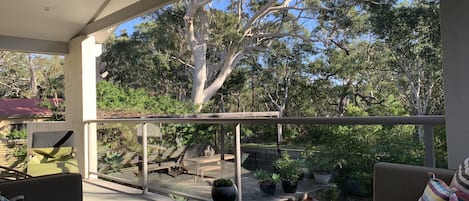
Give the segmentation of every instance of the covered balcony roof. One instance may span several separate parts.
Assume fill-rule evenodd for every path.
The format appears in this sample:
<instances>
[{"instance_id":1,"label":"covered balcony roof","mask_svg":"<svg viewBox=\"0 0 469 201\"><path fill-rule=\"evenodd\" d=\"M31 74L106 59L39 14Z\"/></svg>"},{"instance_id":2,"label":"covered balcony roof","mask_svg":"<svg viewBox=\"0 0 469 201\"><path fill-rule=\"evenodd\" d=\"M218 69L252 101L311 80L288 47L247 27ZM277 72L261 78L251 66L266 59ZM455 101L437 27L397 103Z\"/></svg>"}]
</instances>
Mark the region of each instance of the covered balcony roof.
<instances>
[{"instance_id":1,"label":"covered balcony roof","mask_svg":"<svg viewBox=\"0 0 469 201\"><path fill-rule=\"evenodd\" d=\"M5 0L0 3L0 49L34 52L61 54L68 54L68 42L73 38L79 35L91 35L95 37L97 43L101 43L105 41L109 34L113 32L114 27L125 21L155 10L173 2L175 0L64 0L57 1L45 0Z\"/></svg>"}]
</instances>

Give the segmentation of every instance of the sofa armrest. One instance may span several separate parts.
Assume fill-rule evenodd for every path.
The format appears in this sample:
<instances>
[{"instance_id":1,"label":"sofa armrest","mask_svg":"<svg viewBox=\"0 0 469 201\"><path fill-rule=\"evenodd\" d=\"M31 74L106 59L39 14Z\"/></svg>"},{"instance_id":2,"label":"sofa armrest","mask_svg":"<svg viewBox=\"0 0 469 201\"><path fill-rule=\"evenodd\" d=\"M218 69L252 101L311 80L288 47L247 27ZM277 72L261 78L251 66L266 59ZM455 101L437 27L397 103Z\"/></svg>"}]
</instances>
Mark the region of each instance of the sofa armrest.
<instances>
[{"instance_id":1,"label":"sofa armrest","mask_svg":"<svg viewBox=\"0 0 469 201\"><path fill-rule=\"evenodd\" d=\"M374 201L415 201L421 196L426 185L429 180L428 172L432 172L435 173L436 177L443 180L449 185L454 174L454 170L443 169L409 165L380 162L374 165L374 171L373 198Z\"/></svg>"},{"instance_id":2,"label":"sofa armrest","mask_svg":"<svg viewBox=\"0 0 469 201\"><path fill-rule=\"evenodd\" d=\"M11 181L0 183L0 191L2 195L8 198L12 198L18 196L24 196L25 200L36 200L59 201L83 201L82 179L80 174L72 173L66 173L64 174L58 174L34 177L25 179Z\"/></svg>"}]
</instances>

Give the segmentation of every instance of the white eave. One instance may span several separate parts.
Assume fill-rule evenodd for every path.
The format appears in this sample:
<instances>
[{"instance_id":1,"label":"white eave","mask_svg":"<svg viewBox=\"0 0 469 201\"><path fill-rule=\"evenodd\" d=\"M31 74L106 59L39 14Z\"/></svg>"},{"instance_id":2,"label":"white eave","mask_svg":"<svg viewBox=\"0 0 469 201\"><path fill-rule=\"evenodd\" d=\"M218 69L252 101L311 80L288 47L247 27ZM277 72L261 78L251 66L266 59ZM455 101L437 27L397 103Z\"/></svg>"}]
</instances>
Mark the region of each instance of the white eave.
<instances>
[{"instance_id":1,"label":"white eave","mask_svg":"<svg viewBox=\"0 0 469 201\"><path fill-rule=\"evenodd\" d=\"M93 35L96 39L97 43L102 43L113 32L113 28L121 23L155 10L171 3L175 2L175 0L2 0L0 3L0 49L20 51L61 54L66 54L68 51L68 42L73 38L79 35Z\"/></svg>"}]
</instances>

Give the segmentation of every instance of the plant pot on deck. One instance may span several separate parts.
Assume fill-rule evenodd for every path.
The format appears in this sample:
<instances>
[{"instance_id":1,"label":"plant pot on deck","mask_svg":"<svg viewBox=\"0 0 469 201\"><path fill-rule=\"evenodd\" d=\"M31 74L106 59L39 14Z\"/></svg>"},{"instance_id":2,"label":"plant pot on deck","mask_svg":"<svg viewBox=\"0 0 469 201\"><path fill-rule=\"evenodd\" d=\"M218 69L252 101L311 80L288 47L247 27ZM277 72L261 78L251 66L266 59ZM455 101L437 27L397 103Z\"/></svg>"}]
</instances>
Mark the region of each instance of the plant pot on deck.
<instances>
[{"instance_id":1,"label":"plant pot on deck","mask_svg":"<svg viewBox=\"0 0 469 201\"><path fill-rule=\"evenodd\" d=\"M221 179L217 179L214 181L211 193L213 201L235 201L236 199L237 193L237 189L236 187L231 180L227 179L219 178Z\"/></svg>"},{"instance_id":2,"label":"plant pot on deck","mask_svg":"<svg viewBox=\"0 0 469 201\"><path fill-rule=\"evenodd\" d=\"M332 176L331 172L325 172L313 171L313 175L316 182L320 184L328 184L332 177Z\"/></svg>"},{"instance_id":3,"label":"plant pot on deck","mask_svg":"<svg viewBox=\"0 0 469 201\"><path fill-rule=\"evenodd\" d=\"M282 187L284 192L287 193L296 193L297 187L298 185L297 180L282 180Z\"/></svg>"},{"instance_id":4,"label":"plant pot on deck","mask_svg":"<svg viewBox=\"0 0 469 201\"><path fill-rule=\"evenodd\" d=\"M270 195L275 195L276 189L276 184L259 184L260 190L264 193Z\"/></svg>"},{"instance_id":5,"label":"plant pot on deck","mask_svg":"<svg viewBox=\"0 0 469 201\"><path fill-rule=\"evenodd\" d=\"M237 189L233 186L230 187L213 187L211 192L213 201L235 201L236 199Z\"/></svg>"}]
</instances>

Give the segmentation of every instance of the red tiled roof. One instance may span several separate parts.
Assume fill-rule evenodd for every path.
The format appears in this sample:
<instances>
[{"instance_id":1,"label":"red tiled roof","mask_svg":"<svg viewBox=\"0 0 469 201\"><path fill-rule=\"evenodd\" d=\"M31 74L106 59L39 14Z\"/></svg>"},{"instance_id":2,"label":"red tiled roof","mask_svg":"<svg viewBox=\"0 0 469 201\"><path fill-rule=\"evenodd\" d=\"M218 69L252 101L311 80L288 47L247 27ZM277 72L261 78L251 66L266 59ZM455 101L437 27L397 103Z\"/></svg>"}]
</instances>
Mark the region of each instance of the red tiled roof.
<instances>
[{"instance_id":1,"label":"red tiled roof","mask_svg":"<svg viewBox=\"0 0 469 201\"><path fill-rule=\"evenodd\" d=\"M25 99L5 98L0 98L0 117L16 118L21 117L48 117L53 115L52 111L51 111L46 107L41 106L42 99ZM63 101L62 99L59 99L59 103ZM51 99L48 101L52 101Z\"/></svg>"}]
</instances>

